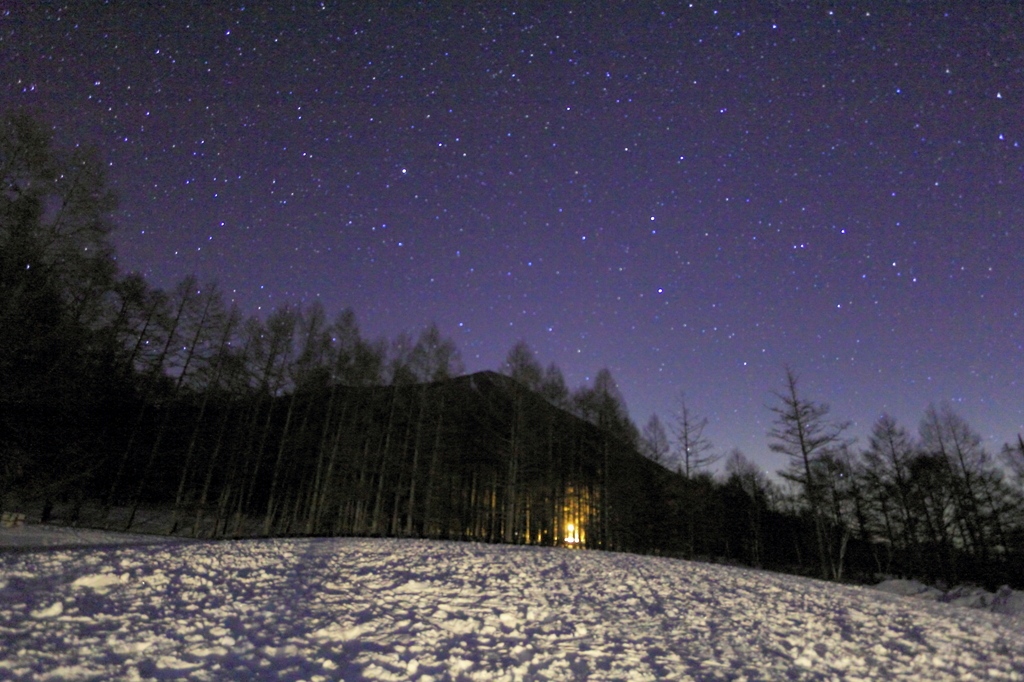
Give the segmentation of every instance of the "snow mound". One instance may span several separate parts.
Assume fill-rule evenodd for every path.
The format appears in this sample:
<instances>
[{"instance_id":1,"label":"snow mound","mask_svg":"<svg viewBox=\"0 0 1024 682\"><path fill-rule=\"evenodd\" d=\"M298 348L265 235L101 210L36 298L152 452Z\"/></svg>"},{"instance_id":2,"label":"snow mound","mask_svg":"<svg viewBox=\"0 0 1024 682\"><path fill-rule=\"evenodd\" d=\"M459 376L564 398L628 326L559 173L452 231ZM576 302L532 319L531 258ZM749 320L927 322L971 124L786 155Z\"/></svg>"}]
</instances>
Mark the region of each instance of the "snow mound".
<instances>
[{"instance_id":1,"label":"snow mound","mask_svg":"<svg viewBox=\"0 0 1024 682\"><path fill-rule=\"evenodd\" d=\"M1014 590L1007 586L1002 586L995 594L976 586L960 586L946 592L913 580L890 579L876 585L873 589L891 594L947 604L954 606L983 610L998 614L1024 618L1024 592Z\"/></svg>"},{"instance_id":2,"label":"snow mound","mask_svg":"<svg viewBox=\"0 0 1024 682\"><path fill-rule=\"evenodd\" d=\"M939 600L944 594L942 591L914 580L898 579L890 579L876 585L874 589L896 595L913 597L931 600Z\"/></svg>"},{"instance_id":3,"label":"snow mound","mask_svg":"<svg viewBox=\"0 0 1024 682\"><path fill-rule=\"evenodd\" d=\"M98 591L103 591L110 587L128 582L128 574L116 575L112 573L100 573L80 577L72 582L72 586L91 588Z\"/></svg>"},{"instance_id":4,"label":"snow mound","mask_svg":"<svg viewBox=\"0 0 1024 682\"><path fill-rule=\"evenodd\" d=\"M979 587L971 586L961 586L951 590L942 596L939 601L955 606L990 610L995 595Z\"/></svg>"},{"instance_id":5,"label":"snow mound","mask_svg":"<svg viewBox=\"0 0 1024 682\"><path fill-rule=\"evenodd\" d=\"M1002 586L993 597L990 609L992 612L1007 615L1024 618L1024 591L1016 591L1011 589L1007 586Z\"/></svg>"}]
</instances>

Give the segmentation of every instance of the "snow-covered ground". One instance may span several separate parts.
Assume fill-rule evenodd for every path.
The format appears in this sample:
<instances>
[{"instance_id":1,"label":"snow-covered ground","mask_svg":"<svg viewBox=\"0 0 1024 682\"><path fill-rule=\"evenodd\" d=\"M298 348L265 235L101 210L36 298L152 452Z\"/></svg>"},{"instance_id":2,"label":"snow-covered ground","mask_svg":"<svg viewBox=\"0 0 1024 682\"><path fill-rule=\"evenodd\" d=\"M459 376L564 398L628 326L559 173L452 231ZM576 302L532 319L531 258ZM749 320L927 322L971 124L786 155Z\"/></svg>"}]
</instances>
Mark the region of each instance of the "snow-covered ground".
<instances>
[{"instance_id":1,"label":"snow-covered ground","mask_svg":"<svg viewBox=\"0 0 1024 682\"><path fill-rule=\"evenodd\" d=\"M100 537L101 546L0 553L0 679L25 680L477 680L863 680L886 679L953 680L986 679L1024 680L1024 640L1020 619L946 604L766 572L660 558L588 551L405 540L308 539L118 545Z\"/></svg>"},{"instance_id":2,"label":"snow-covered ground","mask_svg":"<svg viewBox=\"0 0 1024 682\"><path fill-rule=\"evenodd\" d=\"M166 536L118 532L38 524L28 524L20 526L0 528L0 548L13 548L66 547L96 545L140 544L165 542L175 540Z\"/></svg>"}]
</instances>

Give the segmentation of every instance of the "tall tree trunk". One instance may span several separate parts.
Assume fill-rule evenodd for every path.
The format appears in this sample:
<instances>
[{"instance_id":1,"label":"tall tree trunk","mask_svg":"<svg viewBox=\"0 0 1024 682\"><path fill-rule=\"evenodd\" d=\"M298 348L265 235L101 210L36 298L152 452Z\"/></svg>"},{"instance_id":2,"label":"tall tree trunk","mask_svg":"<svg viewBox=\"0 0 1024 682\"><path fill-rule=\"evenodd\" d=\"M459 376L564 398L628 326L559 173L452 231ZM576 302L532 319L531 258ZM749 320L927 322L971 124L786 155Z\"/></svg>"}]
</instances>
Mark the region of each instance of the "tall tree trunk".
<instances>
[{"instance_id":1,"label":"tall tree trunk","mask_svg":"<svg viewBox=\"0 0 1024 682\"><path fill-rule=\"evenodd\" d=\"M277 502L277 490L281 466L287 444L290 426L294 410L297 395L297 391L290 396L284 427L279 439L278 450L272 473L271 483L264 515L263 536L269 536L272 523L275 506Z\"/></svg>"},{"instance_id":2,"label":"tall tree trunk","mask_svg":"<svg viewBox=\"0 0 1024 682\"><path fill-rule=\"evenodd\" d=\"M383 534L383 506L385 494L385 482L389 460L394 425L398 391L397 387L392 387L392 398L388 421L386 426L383 445L380 451L379 463L376 481L376 493L373 499L373 510L370 521L370 535L378 536Z\"/></svg>"},{"instance_id":3,"label":"tall tree trunk","mask_svg":"<svg viewBox=\"0 0 1024 682\"><path fill-rule=\"evenodd\" d=\"M123 530L128 531L133 524L149 474L156 460L169 420L171 412L176 402L182 385L187 375L188 368L196 351L195 346L204 329L210 306L213 299L209 297L208 303L196 328L196 332L188 349L185 362L165 404L165 411L148 458L139 478L131 503L131 510ZM157 371L162 372L171 347L176 340L177 330L181 325L189 303L193 300L191 292L195 286L193 278L186 278L179 287L180 301L165 344L157 362Z\"/></svg>"},{"instance_id":4,"label":"tall tree trunk","mask_svg":"<svg viewBox=\"0 0 1024 682\"><path fill-rule=\"evenodd\" d=\"M425 415L426 395L427 388L425 384L420 390L419 413L416 425L416 430L413 448L413 455L409 488L409 495L406 521L404 535L408 537L413 535L413 529L416 504L416 493L422 430Z\"/></svg>"},{"instance_id":5,"label":"tall tree trunk","mask_svg":"<svg viewBox=\"0 0 1024 682\"><path fill-rule=\"evenodd\" d=\"M344 432L344 424L350 401L346 398L343 402L333 438L328 438L328 426L331 420L325 417L325 423L318 454L317 468L312 498L307 517L306 528L307 535L316 532L323 520L324 510L328 492L334 486L334 473L340 448L341 439ZM321 478L320 472L323 462L323 453L330 440L330 455L327 461L326 470ZM329 403L328 410L328 415L332 413L333 391L332 389L332 399Z\"/></svg>"},{"instance_id":6,"label":"tall tree trunk","mask_svg":"<svg viewBox=\"0 0 1024 682\"><path fill-rule=\"evenodd\" d=\"M232 402L229 398L224 408L225 412L218 433L217 439L207 465L207 469L199 499L196 508L196 513L192 529L192 538L198 538L201 520L205 510L215 468L219 458L231 412Z\"/></svg>"},{"instance_id":7,"label":"tall tree trunk","mask_svg":"<svg viewBox=\"0 0 1024 682\"><path fill-rule=\"evenodd\" d=\"M429 531L432 518L435 484L437 472L445 405L445 394L441 393L438 411L438 418L432 450L424 497L423 525L420 533L426 537L438 537L440 530L439 524L436 526L439 532L433 533Z\"/></svg>"}]
</instances>

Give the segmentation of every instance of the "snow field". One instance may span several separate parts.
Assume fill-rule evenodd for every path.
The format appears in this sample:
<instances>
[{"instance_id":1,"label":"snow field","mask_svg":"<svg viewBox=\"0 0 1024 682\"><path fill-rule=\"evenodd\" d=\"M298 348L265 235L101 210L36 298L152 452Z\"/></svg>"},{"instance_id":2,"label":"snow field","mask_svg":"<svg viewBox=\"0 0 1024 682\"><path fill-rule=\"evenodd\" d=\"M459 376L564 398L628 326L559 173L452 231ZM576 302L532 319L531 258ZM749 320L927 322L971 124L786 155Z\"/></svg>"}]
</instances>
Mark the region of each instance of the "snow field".
<instances>
[{"instance_id":1,"label":"snow field","mask_svg":"<svg viewBox=\"0 0 1024 682\"><path fill-rule=\"evenodd\" d=\"M294 539L88 548L0 555L0 680L420 680L752 680L989 679L1024 680L1024 636L1003 616L789 576L684 561L602 552L406 540Z\"/></svg>"}]
</instances>

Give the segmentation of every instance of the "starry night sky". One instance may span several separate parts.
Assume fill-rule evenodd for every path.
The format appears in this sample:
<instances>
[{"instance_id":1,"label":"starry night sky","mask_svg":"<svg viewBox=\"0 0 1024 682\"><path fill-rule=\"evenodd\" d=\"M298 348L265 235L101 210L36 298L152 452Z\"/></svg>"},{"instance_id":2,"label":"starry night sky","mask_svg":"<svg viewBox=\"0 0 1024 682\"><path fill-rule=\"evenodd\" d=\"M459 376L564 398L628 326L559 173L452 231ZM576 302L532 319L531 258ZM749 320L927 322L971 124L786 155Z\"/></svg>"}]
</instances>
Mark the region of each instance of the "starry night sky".
<instances>
[{"instance_id":1,"label":"starry night sky","mask_svg":"<svg viewBox=\"0 0 1024 682\"><path fill-rule=\"evenodd\" d=\"M525 338L543 364L558 363L572 389L608 366L640 427L654 411L668 424L682 390L692 411L709 419L707 433L721 452L737 446L770 470L784 462L766 449L773 390L782 389L785 364L797 371L804 395L831 404L834 418L853 421L860 444L877 415L887 411L913 431L929 402L947 401L983 435L991 452L1024 430L1024 11L1017 2L815 3L318 3L292 3L7 3L0 7L0 108L29 107L53 127L57 142L95 144L109 163L109 183L121 198L115 238L120 266L168 289L189 272L219 284L248 314L320 298L331 315L351 305L367 337L418 331L433 321L459 344L468 371L498 368L514 342Z\"/></svg>"}]
</instances>

